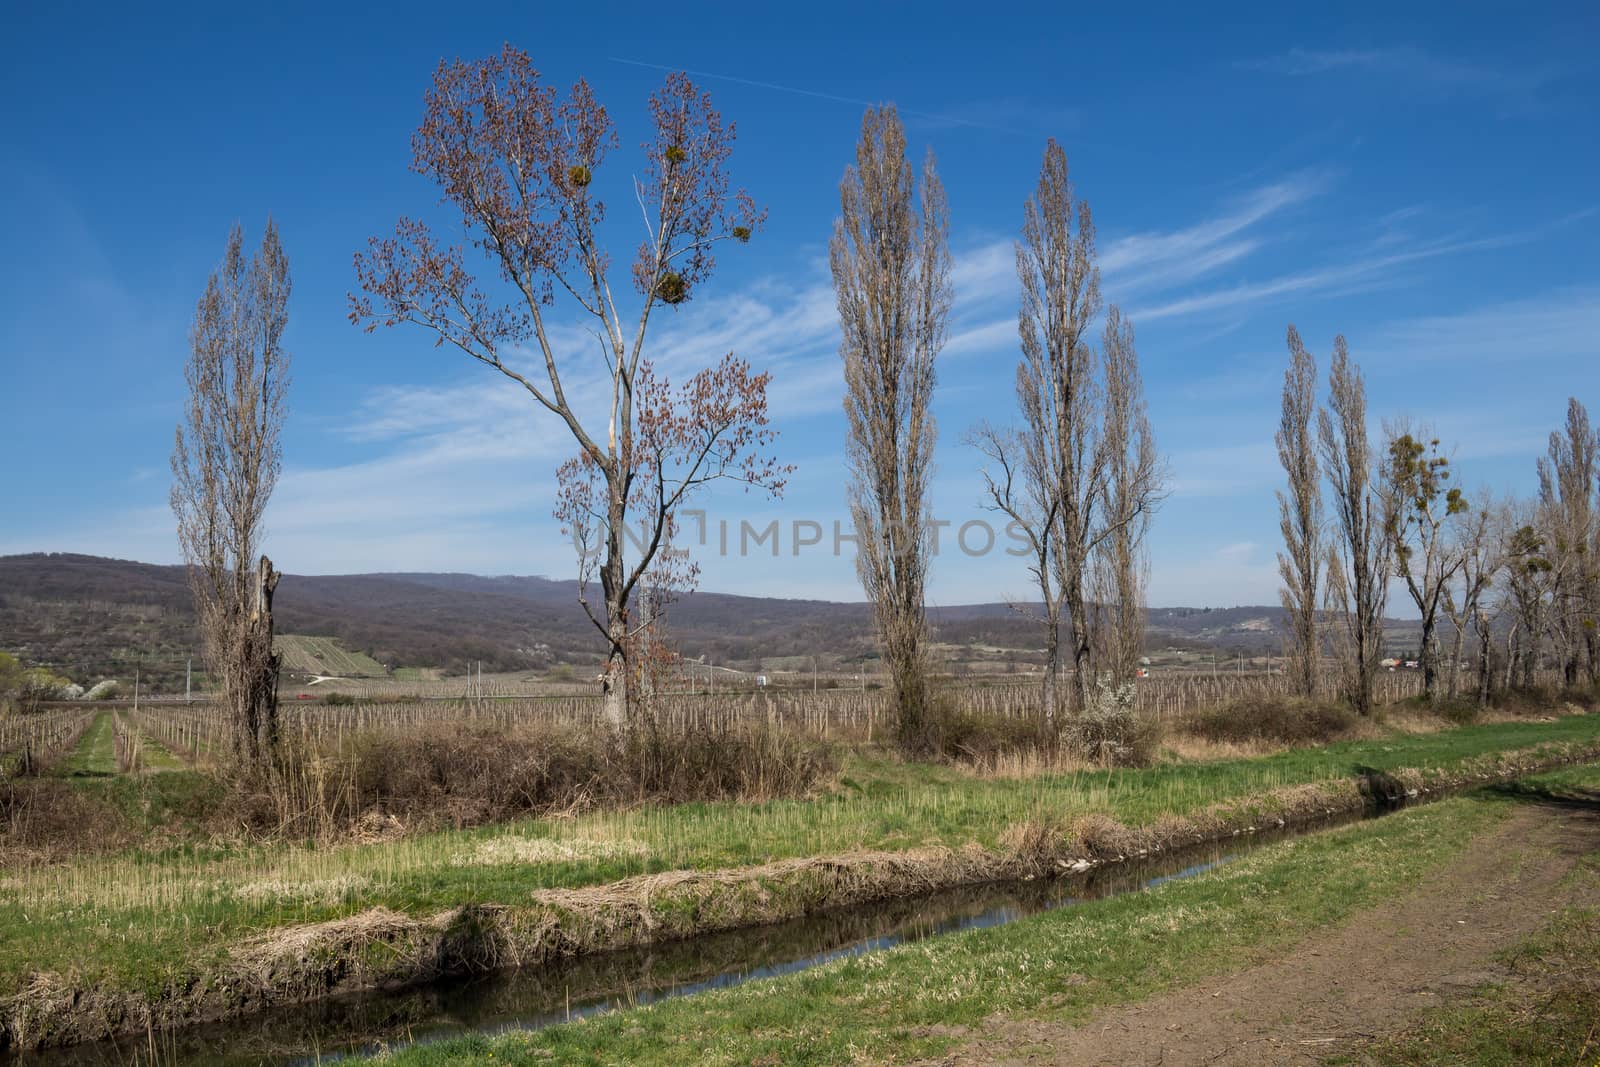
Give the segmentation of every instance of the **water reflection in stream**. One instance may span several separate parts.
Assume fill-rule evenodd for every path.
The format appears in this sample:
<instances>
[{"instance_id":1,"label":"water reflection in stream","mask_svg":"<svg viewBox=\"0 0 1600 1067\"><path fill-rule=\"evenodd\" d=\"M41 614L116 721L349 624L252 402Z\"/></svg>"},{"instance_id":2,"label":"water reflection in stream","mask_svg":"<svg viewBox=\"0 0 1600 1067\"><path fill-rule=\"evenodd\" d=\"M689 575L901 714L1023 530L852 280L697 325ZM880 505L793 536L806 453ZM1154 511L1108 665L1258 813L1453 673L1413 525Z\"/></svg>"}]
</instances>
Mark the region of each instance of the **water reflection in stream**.
<instances>
[{"instance_id":1,"label":"water reflection in stream","mask_svg":"<svg viewBox=\"0 0 1600 1067\"><path fill-rule=\"evenodd\" d=\"M1275 831L1117 864L1080 874L1023 882L987 884L826 913L786 923L711 934L688 940L588 956L552 965L450 979L402 990L365 993L281 1008L222 1023L30 1054L13 1061L21 1067L164 1065L294 1065L330 1062L355 1052L464 1034L540 1028L572 1019L733 986L963 930L1000 926L1036 914L1200 874L1272 841L1335 824L1330 822L1288 831Z\"/></svg>"}]
</instances>

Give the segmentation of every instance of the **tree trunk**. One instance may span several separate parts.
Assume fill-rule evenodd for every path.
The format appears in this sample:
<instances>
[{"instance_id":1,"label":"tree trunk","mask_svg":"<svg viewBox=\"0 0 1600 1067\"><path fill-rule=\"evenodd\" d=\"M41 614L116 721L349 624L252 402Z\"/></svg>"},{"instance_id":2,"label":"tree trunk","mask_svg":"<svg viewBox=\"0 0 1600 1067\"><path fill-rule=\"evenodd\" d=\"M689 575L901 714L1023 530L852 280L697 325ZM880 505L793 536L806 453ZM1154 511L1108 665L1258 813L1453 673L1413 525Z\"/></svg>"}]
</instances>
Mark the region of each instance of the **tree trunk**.
<instances>
[{"instance_id":1,"label":"tree trunk","mask_svg":"<svg viewBox=\"0 0 1600 1067\"><path fill-rule=\"evenodd\" d=\"M1478 692L1478 704L1487 705L1492 697L1492 652L1490 628L1486 619L1479 619Z\"/></svg>"},{"instance_id":2,"label":"tree trunk","mask_svg":"<svg viewBox=\"0 0 1600 1067\"><path fill-rule=\"evenodd\" d=\"M1299 694L1309 699L1315 699L1317 695L1317 655L1315 626L1301 626L1296 637L1296 646L1292 652L1297 677L1296 688Z\"/></svg>"},{"instance_id":3,"label":"tree trunk","mask_svg":"<svg viewBox=\"0 0 1600 1067\"><path fill-rule=\"evenodd\" d=\"M626 519L625 502L619 490L611 484L608 476L608 508L606 542L606 558L601 569L601 583L605 598L606 634L609 646L603 680L603 717L607 725L620 729L629 723L631 710L629 704L628 622L625 589L626 579L623 534Z\"/></svg>"},{"instance_id":4,"label":"tree trunk","mask_svg":"<svg viewBox=\"0 0 1600 1067\"><path fill-rule=\"evenodd\" d=\"M1505 672L1502 689L1509 691L1514 687L1516 678L1517 651L1519 646L1517 638L1519 624L1514 621L1509 628L1505 640L1505 651L1506 655Z\"/></svg>"},{"instance_id":5,"label":"tree trunk","mask_svg":"<svg viewBox=\"0 0 1600 1067\"><path fill-rule=\"evenodd\" d=\"M607 725L619 729L627 723L628 683L628 670L625 658L615 647L608 658L602 681L603 699L602 715ZM618 627L612 626L612 641L618 640L615 634Z\"/></svg>"},{"instance_id":6,"label":"tree trunk","mask_svg":"<svg viewBox=\"0 0 1600 1067\"><path fill-rule=\"evenodd\" d=\"M1074 710L1080 712L1090 704L1091 642L1086 606L1081 593L1068 597L1068 609L1071 628L1073 661L1075 673L1074 686L1075 702Z\"/></svg>"},{"instance_id":7,"label":"tree trunk","mask_svg":"<svg viewBox=\"0 0 1600 1067\"><path fill-rule=\"evenodd\" d=\"M1435 620L1431 616L1425 615L1422 620L1422 626L1420 656L1424 679L1424 697L1429 704L1436 702L1438 676L1436 626Z\"/></svg>"},{"instance_id":8,"label":"tree trunk","mask_svg":"<svg viewBox=\"0 0 1600 1067\"><path fill-rule=\"evenodd\" d=\"M933 725L931 721L926 674L921 663L919 654L897 656L891 664L891 680L899 713L899 739L903 749L914 754L927 754L934 748Z\"/></svg>"},{"instance_id":9,"label":"tree trunk","mask_svg":"<svg viewBox=\"0 0 1600 1067\"><path fill-rule=\"evenodd\" d=\"M1046 660L1042 682L1041 716L1049 736L1054 736L1060 724L1060 660L1059 609L1047 610L1045 651Z\"/></svg>"},{"instance_id":10,"label":"tree trunk","mask_svg":"<svg viewBox=\"0 0 1600 1067\"><path fill-rule=\"evenodd\" d=\"M253 605L245 625L243 640L245 652L242 674L236 698L239 702L246 754L252 763L261 764L275 752L278 742L277 689L282 659L273 650L274 627L272 601L280 576L266 555L260 557L253 587Z\"/></svg>"},{"instance_id":11,"label":"tree trunk","mask_svg":"<svg viewBox=\"0 0 1600 1067\"><path fill-rule=\"evenodd\" d=\"M1453 620L1455 627L1455 632L1449 668L1447 694L1450 699L1456 698L1459 693L1459 681L1461 658L1464 646L1465 629L1461 621Z\"/></svg>"}]
</instances>

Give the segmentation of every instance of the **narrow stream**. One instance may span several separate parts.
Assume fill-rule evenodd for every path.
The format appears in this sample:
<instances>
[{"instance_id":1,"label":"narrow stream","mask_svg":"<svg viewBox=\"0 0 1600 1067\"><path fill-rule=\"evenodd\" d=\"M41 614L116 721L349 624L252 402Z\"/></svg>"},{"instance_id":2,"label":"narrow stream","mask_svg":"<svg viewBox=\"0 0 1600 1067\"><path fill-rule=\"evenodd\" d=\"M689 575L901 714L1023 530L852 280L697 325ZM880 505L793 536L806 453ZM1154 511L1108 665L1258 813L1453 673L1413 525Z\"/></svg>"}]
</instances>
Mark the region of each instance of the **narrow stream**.
<instances>
[{"instance_id":1,"label":"narrow stream","mask_svg":"<svg viewBox=\"0 0 1600 1067\"><path fill-rule=\"evenodd\" d=\"M1284 830L1274 830L1055 878L974 886L818 915L781 924L729 931L677 942L593 955L557 964L446 980L396 991L381 991L286 1007L222 1023L27 1054L6 1062L22 1067L165 1065L306 1065L342 1059L353 1053L465 1034L539 1028L592 1015L733 986L963 930L1001 926L1029 916L1195 876L1278 840L1359 820L1360 814Z\"/></svg>"}]
</instances>

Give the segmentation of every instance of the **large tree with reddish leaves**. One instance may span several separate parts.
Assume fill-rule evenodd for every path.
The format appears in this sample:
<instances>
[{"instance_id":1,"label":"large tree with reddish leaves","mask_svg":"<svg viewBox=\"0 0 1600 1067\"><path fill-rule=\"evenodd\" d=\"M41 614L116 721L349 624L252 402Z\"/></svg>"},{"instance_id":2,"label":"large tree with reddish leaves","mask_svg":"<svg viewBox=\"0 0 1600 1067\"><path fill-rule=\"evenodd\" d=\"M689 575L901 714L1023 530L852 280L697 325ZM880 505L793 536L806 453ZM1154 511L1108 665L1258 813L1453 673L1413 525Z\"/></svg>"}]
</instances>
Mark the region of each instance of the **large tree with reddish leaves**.
<instances>
[{"instance_id":1,"label":"large tree with reddish leaves","mask_svg":"<svg viewBox=\"0 0 1600 1067\"><path fill-rule=\"evenodd\" d=\"M765 217L743 191L731 192L726 168L735 132L684 74L674 74L648 99L652 132L631 191L643 212L645 233L631 264L632 302L612 289L611 259L600 237L607 210L596 189L605 158L619 143L611 118L581 79L564 99L544 84L525 53L509 46L487 60L440 63L426 97L424 120L413 137L413 169L441 186L443 203L459 211L462 241L441 240L421 221L402 217L393 237L375 238L354 260L361 293L351 295L351 319L367 329L413 322L509 379L567 427L578 454L560 468L557 516L579 546L580 601L606 641L605 712L618 725L630 715L628 657L648 619L633 610L640 592L665 565L677 582L693 581L694 571L671 546L675 512L689 494L712 480L732 480L778 495L787 471L768 453L776 434L768 424L766 390L770 377L730 354L673 385L645 354L648 328L659 305L682 306L713 273L716 244L748 241ZM587 322L594 340L570 346L560 340L570 319ZM597 605L586 593L596 575L604 597ZM476 273L467 263L480 255L490 268Z\"/></svg>"}]
</instances>

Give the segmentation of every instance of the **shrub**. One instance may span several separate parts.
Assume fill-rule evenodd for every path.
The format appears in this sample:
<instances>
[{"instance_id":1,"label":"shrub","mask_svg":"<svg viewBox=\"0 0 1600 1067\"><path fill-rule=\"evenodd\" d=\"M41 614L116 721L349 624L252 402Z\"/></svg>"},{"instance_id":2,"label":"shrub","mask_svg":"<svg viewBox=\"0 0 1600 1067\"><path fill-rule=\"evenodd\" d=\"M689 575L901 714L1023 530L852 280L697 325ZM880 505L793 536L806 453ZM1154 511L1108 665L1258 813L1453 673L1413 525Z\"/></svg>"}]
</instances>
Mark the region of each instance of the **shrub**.
<instances>
[{"instance_id":1,"label":"shrub","mask_svg":"<svg viewBox=\"0 0 1600 1067\"><path fill-rule=\"evenodd\" d=\"M1102 676L1091 693L1088 704L1065 723L1064 736L1086 759L1107 766L1148 766L1153 761L1161 739L1160 722L1152 717L1139 715L1135 708L1136 693L1131 682L1115 687L1108 676Z\"/></svg>"},{"instance_id":2,"label":"shrub","mask_svg":"<svg viewBox=\"0 0 1600 1067\"><path fill-rule=\"evenodd\" d=\"M85 851L107 850L125 843L128 828L123 814L93 791L76 788L64 779L44 777L0 782L0 854L20 855L38 860Z\"/></svg>"},{"instance_id":3,"label":"shrub","mask_svg":"<svg viewBox=\"0 0 1600 1067\"><path fill-rule=\"evenodd\" d=\"M1268 741L1294 744L1330 741L1347 733L1357 725L1359 718L1347 705L1294 698L1250 696L1213 708L1191 714L1185 722L1188 732L1211 741L1228 742Z\"/></svg>"},{"instance_id":4,"label":"shrub","mask_svg":"<svg viewBox=\"0 0 1600 1067\"><path fill-rule=\"evenodd\" d=\"M1433 714L1458 726L1471 724L1477 720L1483 708L1471 697L1458 696L1453 698L1441 698L1428 708Z\"/></svg>"},{"instance_id":5,"label":"shrub","mask_svg":"<svg viewBox=\"0 0 1600 1067\"><path fill-rule=\"evenodd\" d=\"M404 730L374 730L361 733L340 752L323 752L299 738L286 738L274 780L245 786L237 817L258 829L327 838L351 831L376 814L428 824L461 826L508 818L645 802L674 803L717 800L762 800L808 794L833 774L838 765L832 747L799 732L761 723L652 730L646 727L621 732L597 727L549 726L503 727L455 723Z\"/></svg>"},{"instance_id":6,"label":"shrub","mask_svg":"<svg viewBox=\"0 0 1600 1067\"><path fill-rule=\"evenodd\" d=\"M1057 732L1038 716L988 715L959 711L945 695L936 702L932 726L938 740L937 751L946 759L992 770L1012 755L1036 755L1051 761L1064 750L1106 766L1147 766L1153 762L1161 740L1160 721L1134 711L1132 686L1113 687L1104 679L1094 695L1090 707L1080 714L1070 714Z\"/></svg>"},{"instance_id":7,"label":"shrub","mask_svg":"<svg viewBox=\"0 0 1600 1067\"><path fill-rule=\"evenodd\" d=\"M1056 738L1037 717L986 715L960 711L947 701L937 703L938 750L943 758L983 768L993 767L1004 756L1022 753L1048 753L1057 748Z\"/></svg>"}]
</instances>

